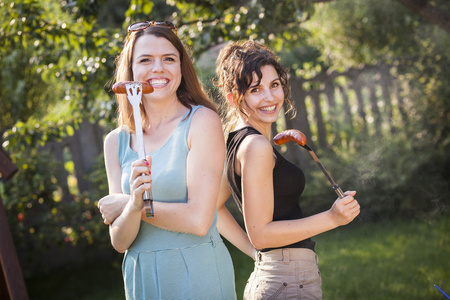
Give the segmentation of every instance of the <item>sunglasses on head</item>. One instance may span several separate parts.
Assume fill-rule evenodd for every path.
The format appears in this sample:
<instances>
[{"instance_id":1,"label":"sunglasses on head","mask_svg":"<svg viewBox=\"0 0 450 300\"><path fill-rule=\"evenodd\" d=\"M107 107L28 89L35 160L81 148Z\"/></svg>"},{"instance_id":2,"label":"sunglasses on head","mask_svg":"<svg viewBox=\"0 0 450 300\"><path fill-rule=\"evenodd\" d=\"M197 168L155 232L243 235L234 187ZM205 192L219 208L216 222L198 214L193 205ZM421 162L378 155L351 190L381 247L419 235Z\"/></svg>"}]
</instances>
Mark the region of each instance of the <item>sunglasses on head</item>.
<instances>
[{"instance_id":1,"label":"sunglasses on head","mask_svg":"<svg viewBox=\"0 0 450 300\"><path fill-rule=\"evenodd\" d=\"M127 30L128 34L127 35L127 39L129 39L129 37L132 32L136 32L141 30L145 30L147 28L151 26L154 26L165 27L171 30L176 34L177 34L177 27L172 23L168 21L140 21L142 22L137 22L130 25L129 25Z\"/></svg>"}]
</instances>

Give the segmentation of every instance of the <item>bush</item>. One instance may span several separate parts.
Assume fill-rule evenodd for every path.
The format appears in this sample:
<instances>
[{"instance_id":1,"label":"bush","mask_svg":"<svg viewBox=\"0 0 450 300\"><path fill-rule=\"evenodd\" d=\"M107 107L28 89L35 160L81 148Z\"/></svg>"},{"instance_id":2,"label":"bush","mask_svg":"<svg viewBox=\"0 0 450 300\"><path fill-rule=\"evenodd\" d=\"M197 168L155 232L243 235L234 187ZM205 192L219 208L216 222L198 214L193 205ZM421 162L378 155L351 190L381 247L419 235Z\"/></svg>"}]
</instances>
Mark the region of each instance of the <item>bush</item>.
<instances>
[{"instance_id":1,"label":"bush","mask_svg":"<svg viewBox=\"0 0 450 300\"><path fill-rule=\"evenodd\" d=\"M449 176L448 171L450 163L445 147L436 147L432 149L426 141L422 144L394 136L393 138L380 141L368 141L355 153L346 157L327 154L319 156L322 162L343 190L354 190L358 192L356 197L362 206L361 218L374 221L388 218L403 217L428 217L442 214L449 210L450 202ZM308 214L330 208L336 197L332 191L331 186L317 166L313 166L317 168L308 176L308 180L303 207L307 208Z\"/></svg>"},{"instance_id":2,"label":"bush","mask_svg":"<svg viewBox=\"0 0 450 300\"><path fill-rule=\"evenodd\" d=\"M51 153L45 150L38 151L30 148L27 152L21 152L12 156L20 171L9 181L3 184L2 191L2 196L13 237L25 277L46 273L56 267L60 267L71 262L79 262L91 259L108 258L114 253L109 241L108 227L104 225L95 203L101 196L106 194L106 177L101 156L89 179L97 190L81 195L73 194L63 197L62 187L67 186L67 183L59 182L58 175L64 168L62 163L54 160Z\"/></svg>"}]
</instances>

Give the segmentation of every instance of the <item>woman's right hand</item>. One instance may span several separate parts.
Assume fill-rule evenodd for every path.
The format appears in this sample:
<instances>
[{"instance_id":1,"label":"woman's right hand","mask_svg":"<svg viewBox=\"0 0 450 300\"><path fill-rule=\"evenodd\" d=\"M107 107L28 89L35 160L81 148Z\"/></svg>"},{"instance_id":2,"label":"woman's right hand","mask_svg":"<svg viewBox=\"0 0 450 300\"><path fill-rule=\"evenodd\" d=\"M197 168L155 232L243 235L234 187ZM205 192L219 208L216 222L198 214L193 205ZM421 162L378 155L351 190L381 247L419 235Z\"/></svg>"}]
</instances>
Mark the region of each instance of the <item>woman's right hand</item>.
<instances>
[{"instance_id":1,"label":"woman's right hand","mask_svg":"<svg viewBox=\"0 0 450 300\"><path fill-rule=\"evenodd\" d=\"M124 199L123 197L117 197L123 194L110 194L100 199L98 203L98 208L106 225L112 224L117 217L122 213L128 201L128 197Z\"/></svg>"},{"instance_id":2,"label":"woman's right hand","mask_svg":"<svg viewBox=\"0 0 450 300\"><path fill-rule=\"evenodd\" d=\"M351 222L360 212L360 206L358 202L354 197L357 191L346 191L343 198L338 198L333 204L330 210L331 215L333 220L337 226L342 226L347 224Z\"/></svg>"},{"instance_id":3,"label":"woman's right hand","mask_svg":"<svg viewBox=\"0 0 450 300\"><path fill-rule=\"evenodd\" d=\"M133 162L132 165L130 179L130 189L131 201L130 205L131 205L138 210L142 210L143 206L143 197L144 191L152 189L151 164L151 156L148 155L145 160L140 159Z\"/></svg>"}]
</instances>

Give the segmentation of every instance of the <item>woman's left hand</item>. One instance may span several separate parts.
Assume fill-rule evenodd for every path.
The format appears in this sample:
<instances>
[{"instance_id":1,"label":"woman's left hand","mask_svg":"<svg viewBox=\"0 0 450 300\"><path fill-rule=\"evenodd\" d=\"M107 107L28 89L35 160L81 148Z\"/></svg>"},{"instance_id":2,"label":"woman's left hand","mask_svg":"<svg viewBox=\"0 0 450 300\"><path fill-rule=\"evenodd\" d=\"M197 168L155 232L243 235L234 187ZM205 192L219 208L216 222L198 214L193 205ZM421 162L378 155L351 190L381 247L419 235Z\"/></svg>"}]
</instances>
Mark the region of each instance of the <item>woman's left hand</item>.
<instances>
[{"instance_id":1,"label":"woman's left hand","mask_svg":"<svg viewBox=\"0 0 450 300\"><path fill-rule=\"evenodd\" d=\"M332 218L337 226L342 226L347 224L351 222L360 212L360 206L358 202L354 197L357 191L346 191L343 198L338 198L333 204L330 210Z\"/></svg>"}]
</instances>

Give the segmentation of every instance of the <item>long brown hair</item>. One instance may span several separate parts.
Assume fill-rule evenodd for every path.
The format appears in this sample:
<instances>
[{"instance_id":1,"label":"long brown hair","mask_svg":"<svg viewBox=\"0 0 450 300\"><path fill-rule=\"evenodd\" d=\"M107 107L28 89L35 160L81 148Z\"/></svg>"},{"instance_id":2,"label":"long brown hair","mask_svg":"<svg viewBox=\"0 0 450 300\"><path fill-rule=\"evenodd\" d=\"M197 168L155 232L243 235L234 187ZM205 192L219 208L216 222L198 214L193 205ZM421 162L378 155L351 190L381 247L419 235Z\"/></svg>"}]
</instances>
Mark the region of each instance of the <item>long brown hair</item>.
<instances>
[{"instance_id":1,"label":"long brown hair","mask_svg":"<svg viewBox=\"0 0 450 300\"><path fill-rule=\"evenodd\" d=\"M289 77L287 71L280 62L280 59L266 46L258 42L249 40L249 41L232 42L225 46L220 52L216 62L216 67L217 79L214 86L220 88L225 99L230 92L237 108L233 107L226 101L225 107L227 107L225 114L222 116L225 124L226 132L232 131L238 120L237 110L247 115L243 108L244 95L251 84L253 79L253 72L255 72L260 82L262 76L261 67L268 65L272 65L278 73L283 90L287 108L286 113L291 112L294 117L296 110L289 99L290 93Z\"/></svg>"},{"instance_id":2,"label":"long brown hair","mask_svg":"<svg viewBox=\"0 0 450 300\"><path fill-rule=\"evenodd\" d=\"M150 26L145 29L131 33L122 50L116 59L115 82L129 81L133 81L132 62L135 44L138 38L144 35L153 35L157 37L162 37L170 41L180 54L181 68L181 73L182 77L180 85L176 92L179 101L185 106L191 110L193 105L202 105L211 109L217 112L215 104L207 95L204 91L196 73L195 69L190 56L186 48L176 34L168 28L160 26ZM127 98L126 94L116 94L118 103L117 115L117 119L119 126L125 125L133 134L135 131L133 112L132 107ZM145 109L141 102L140 108L141 112L142 123L144 127L148 125Z\"/></svg>"}]
</instances>

